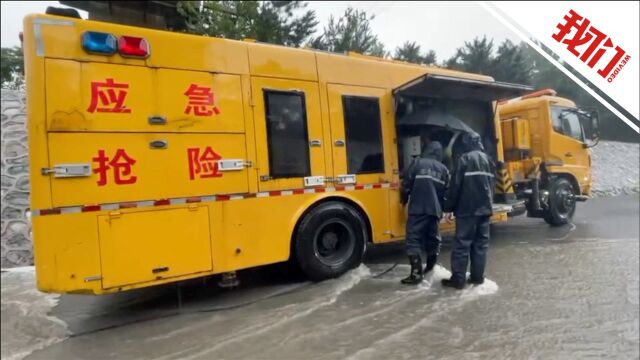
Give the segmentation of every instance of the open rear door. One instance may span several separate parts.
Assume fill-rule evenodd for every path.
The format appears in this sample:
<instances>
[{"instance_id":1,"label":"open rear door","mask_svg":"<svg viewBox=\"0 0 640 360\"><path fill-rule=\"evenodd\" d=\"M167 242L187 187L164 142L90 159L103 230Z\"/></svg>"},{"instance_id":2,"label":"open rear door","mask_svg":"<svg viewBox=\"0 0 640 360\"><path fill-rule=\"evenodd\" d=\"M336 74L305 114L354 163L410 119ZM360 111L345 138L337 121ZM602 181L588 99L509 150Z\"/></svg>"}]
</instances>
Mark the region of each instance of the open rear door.
<instances>
[{"instance_id":1,"label":"open rear door","mask_svg":"<svg viewBox=\"0 0 640 360\"><path fill-rule=\"evenodd\" d=\"M530 86L510 83L488 81L469 79L440 75L427 74L419 77L393 90L394 96L418 97L441 98L465 100L492 101L520 96L534 89Z\"/></svg>"},{"instance_id":2,"label":"open rear door","mask_svg":"<svg viewBox=\"0 0 640 360\"><path fill-rule=\"evenodd\" d=\"M486 150L491 156L495 155L498 170L496 176L497 183L502 184L509 180L504 177L505 172L501 171L503 158L502 153L502 145L499 141L493 142L500 138L500 128L495 118L496 107L492 105L493 101L521 96L534 89L529 86L509 83L463 78L442 75L426 74L404 84L393 90L393 95L397 105L402 104L404 100L436 99L435 103L444 102L450 103L460 101L461 107L466 103L487 104L480 107L485 109L482 113L468 112L462 112L469 119L478 119L478 115L486 119L487 123L483 127L488 131L484 134L479 133L483 138ZM419 109L414 109L412 115L398 116L396 125L426 125L447 127L455 130L462 127L455 124L453 120L460 121L450 114L441 114L437 118L431 107ZM494 201L505 202L501 204L494 204L495 215L493 221L497 221L511 211L514 206L518 205L513 192L507 201L506 193L498 196L497 192ZM492 107L491 117L487 117L489 105ZM460 109L454 106L453 112ZM495 146L490 149L487 145Z\"/></svg>"}]
</instances>

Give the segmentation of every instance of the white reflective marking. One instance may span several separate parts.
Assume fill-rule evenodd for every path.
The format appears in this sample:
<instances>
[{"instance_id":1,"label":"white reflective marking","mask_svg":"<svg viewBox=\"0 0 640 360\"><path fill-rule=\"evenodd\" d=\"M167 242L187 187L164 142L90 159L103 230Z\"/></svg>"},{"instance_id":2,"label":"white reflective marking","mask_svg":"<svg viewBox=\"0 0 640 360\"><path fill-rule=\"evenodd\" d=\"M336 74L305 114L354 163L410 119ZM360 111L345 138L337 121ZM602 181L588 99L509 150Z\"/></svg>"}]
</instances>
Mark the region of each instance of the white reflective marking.
<instances>
[{"instance_id":1,"label":"white reflective marking","mask_svg":"<svg viewBox=\"0 0 640 360\"><path fill-rule=\"evenodd\" d=\"M31 215L32 217L35 216L40 216L40 210L36 209L35 209L31 211Z\"/></svg>"},{"instance_id":2,"label":"white reflective marking","mask_svg":"<svg viewBox=\"0 0 640 360\"><path fill-rule=\"evenodd\" d=\"M211 202L215 201L215 196L205 196L201 197L201 202Z\"/></svg>"},{"instance_id":3,"label":"white reflective marking","mask_svg":"<svg viewBox=\"0 0 640 360\"><path fill-rule=\"evenodd\" d=\"M431 180L444 185L445 184L444 181L435 178L429 175L416 175L416 179L431 179Z\"/></svg>"},{"instance_id":4,"label":"white reflective marking","mask_svg":"<svg viewBox=\"0 0 640 360\"><path fill-rule=\"evenodd\" d=\"M347 191L351 191L355 190L355 186L353 185L347 185L349 186L345 186L345 190Z\"/></svg>"},{"instance_id":5,"label":"white reflective marking","mask_svg":"<svg viewBox=\"0 0 640 360\"><path fill-rule=\"evenodd\" d=\"M150 207L154 206L155 202L156 201L138 201L140 202L136 202L137 207Z\"/></svg>"},{"instance_id":6,"label":"white reflective marking","mask_svg":"<svg viewBox=\"0 0 640 360\"><path fill-rule=\"evenodd\" d=\"M306 194L315 193L315 189L305 189L304 192Z\"/></svg>"},{"instance_id":7,"label":"white reflective marking","mask_svg":"<svg viewBox=\"0 0 640 360\"><path fill-rule=\"evenodd\" d=\"M265 197L269 197L269 193L267 192L258 192L256 195L256 197L262 198Z\"/></svg>"},{"instance_id":8,"label":"white reflective marking","mask_svg":"<svg viewBox=\"0 0 640 360\"><path fill-rule=\"evenodd\" d=\"M325 190L325 192L334 192L336 191L335 187L326 187Z\"/></svg>"},{"instance_id":9,"label":"white reflective marking","mask_svg":"<svg viewBox=\"0 0 640 360\"><path fill-rule=\"evenodd\" d=\"M80 213L82 209L81 207L63 207L65 208L61 208L61 210L60 214L65 214Z\"/></svg>"},{"instance_id":10,"label":"white reflective marking","mask_svg":"<svg viewBox=\"0 0 640 360\"><path fill-rule=\"evenodd\" d=\"M101 210L118 210L119 208L119 204L105 204L100 206Z\"/></svg>"},{"instance_id":11,"label":"white reflective marking","mask_svg":"<svg viewBox=\"0 0 640 360\"><path fill-rule=\"evenodd\" d=\"M41 24L48 25L57 25L68 26L72 26L75 24L71 21L66 20L48 19L34 19L32 24L36 24L41 25Z\"/></svg>"},{"instance_id":12,"label":"white reflective marking","mask_svg":"<svg viewBox=\"0 0 640 360\"><path fill-rule=\"evenodd\" d=\"M465 173L464 177L469 176L483 176L494 177L494 175L490 173L486 172L478 171L472 171L474 172L469 172Z\"/></svg>"},{"instance_id":13,"label":"white reflective marking","mask_svg":"<svg viewBox=\"0 0 640 360\"><path fill-rule=\"evenodd\" d=\"M73 22L65 20L45 19L35 19L33 22L33 26L34 34L36 45L36 56L44 56L44 47L42 39L41 25L53 25L70 26L74 26Z\"/></svg>"},{"instance_id":14,"label":"white reflective marking","mask_svg":"<svg viewBox=\"0 0 640 360\"><path fill-rule=\"evenodd\" d=\"M366 184L368 185L364 185L364 189L366 190L373 189L373 185L371 184Z\"/></svg>"},{"instance_id":15,"label":"white reflective marking","mask_svg":"<svg viewBox=\"0 0 640 360\"><path fill-rule=\"evenodd\" d=\"M241 195L233 195L228 199L233 200L239 200L245 198Z\"/></svg>"},{"instance_id":16,"label":"white reflective marking","mask_svg":"<svg viewBox=\"0 0 640 360\"><path fill-rule=\"evenodd\" d=\"M385 188L390 188L390 184L388 183L384 183L380 185L382 186L380 187Z\"/></svg>"},{"instance_id":17,"label":"white reflective marking","mask_svg":"<svg viewBox=\"0 0 640 360\"><path fill-rule=\"evenodd\" d=\"M286 196L293 195L293 191L291 190L284 190L282 191L281 192L281 196Z\"/></svg>"},{"instance_id":18,"label":"white reflective marking","mask_svg":"<svg viewBox=\"0 0 640 360\"><path fill-rule=\"evenodd\" d=\"M169 202L170 205L185 204L186 202L186 198L176 198L174 199L170 199Z\"/></svg>"}]
</instances>

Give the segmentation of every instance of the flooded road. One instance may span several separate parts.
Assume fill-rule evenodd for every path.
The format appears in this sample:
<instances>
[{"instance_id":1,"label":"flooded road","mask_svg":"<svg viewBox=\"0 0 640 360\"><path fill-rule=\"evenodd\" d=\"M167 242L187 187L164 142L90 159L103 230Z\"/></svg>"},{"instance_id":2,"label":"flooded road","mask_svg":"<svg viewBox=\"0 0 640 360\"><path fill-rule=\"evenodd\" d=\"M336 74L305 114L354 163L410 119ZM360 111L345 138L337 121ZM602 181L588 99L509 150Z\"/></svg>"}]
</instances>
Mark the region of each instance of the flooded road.
<instances>
[{"instance_id":1,"label":"flooded road","mask_svg":"<svg viewBox=\"0 0 640 360\"><path fill-rule=\"evenodd\" d=\"M550 228L540 220L519 218L493 228L486 283L460 291L442 288L438 280L449 275L449 246L445 245L439 267L418 287L403 286L398 281L409 271L401 245L377 247L368 252L365 264L340 278L315 284L283 276L279 266L244 273L245 282L239 289L223 291L211 285L195 284L182 286L182 306L178 309L176 286L171 286L100 297L62 296L50 315L63 322L71 337L31 354L26 359L429 359L613 358L634 359L639 358L639 196L628 196L605 199L595 199L579 206L573 226ZM17 282L28 287L28 280L5 273L2 277L2 353L4 359L17 352L6 346L23 346L18 342L4 339L21 326L15 316L30 316L6 305L6 283ZM398 261L400 265L377 277Z\"/></svg>"}]
</instances>

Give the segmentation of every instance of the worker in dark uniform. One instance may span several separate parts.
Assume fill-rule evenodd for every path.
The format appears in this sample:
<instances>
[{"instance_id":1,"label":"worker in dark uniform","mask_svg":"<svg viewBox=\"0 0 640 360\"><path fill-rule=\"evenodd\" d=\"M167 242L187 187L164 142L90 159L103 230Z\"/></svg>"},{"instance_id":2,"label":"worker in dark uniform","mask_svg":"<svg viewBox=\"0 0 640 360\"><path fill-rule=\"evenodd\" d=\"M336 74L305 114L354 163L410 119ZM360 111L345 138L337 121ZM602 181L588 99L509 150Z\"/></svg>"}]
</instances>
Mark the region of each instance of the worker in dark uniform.
<instances>
[{"instance_id":1,"label":"worker in dark uniform","mask_svg":"<svg viewBox=\"0 0 640 360\"><path fill-rule=\"evenodd\" d=\"M418 284L422 281L425 274L433 269L436 263L440 248L439 222L443 214L442 210L443 200L449 178L449 170L441 163L443 153L441 144L434 140L424 147L422 156L416 159L405 172L402 183L402 204L408 203L408 217L406 227L406 247L411 267L411 271L408 277L401 280L402 284ZM422 252L426 253L426 269L422 269Z\"/></svg>"},{"instance_id":2,"label":"worker in dark uniform","mask_svg":"<svg viewBox=\"0 0 640 360\"><path fill-rule=\"evenodd\" d=\"M484 152L480 137L475 134L465 134L462 138L462 148L464 152L457 160L453 172L445 203L445 211L454 213L456 220L455 243L451 256L451 278L441 280L444 286L463 289L467 281L466 276L467 266L470 258L470 276L469 283L481 285L484 281L484 275L489 238L489 230L494 184L495 165Z\"/></svg>"}]
</instances>

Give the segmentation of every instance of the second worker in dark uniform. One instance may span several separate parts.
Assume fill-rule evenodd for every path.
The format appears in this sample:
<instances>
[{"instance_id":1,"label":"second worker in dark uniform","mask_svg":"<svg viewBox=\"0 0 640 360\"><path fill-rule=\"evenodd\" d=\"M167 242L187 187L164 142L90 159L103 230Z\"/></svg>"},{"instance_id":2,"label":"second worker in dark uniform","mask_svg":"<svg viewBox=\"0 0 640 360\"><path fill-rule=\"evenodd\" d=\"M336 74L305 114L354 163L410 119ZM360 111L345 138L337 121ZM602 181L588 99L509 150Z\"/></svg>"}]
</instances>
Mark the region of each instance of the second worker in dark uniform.
<instances>
[{"instance_id":1,"label":"second worker in dark uniform","mask_svg":"<svg viewBox=\"0 0 640 360\"><path fill-rule=\"evenodd\" d=\"M484 153L480 137L474 134L464 134L462 141L464 155L457 159L452 175L445 205L446 212L452 211L456 218L455 244L451 254L451 278L441 280L444 286L463 289L467 281L466 274L467 267L470 261L470 277L469 282L473 284L482 284L484 280L484 273L489 240L490 218L492 214L492 200L494 189L494 182L495 166L489 157Z\"/></svg>"},{"instance_id":2,"label":"second worker in dark uniform","mask_svg":"<svg viewBox=\"0 0 640 360\"><path fill-rule=\"evenodd\" d=\"M408 203L408 216L406 228L406 247L411 267L411 271L408 277L401 280L402 284L418 284L423 280L424 274L432 270L436 263L440 248L439 222L443 215L442 206L444 195L449 179L448 169L441 163L443 152L441 144L436 140L426 145L420 158L416 159L405 172L402 183L402 204ZM422 270L423 258L422 253L426 253L426 268Z\"/></svg>"}]
</instances>

